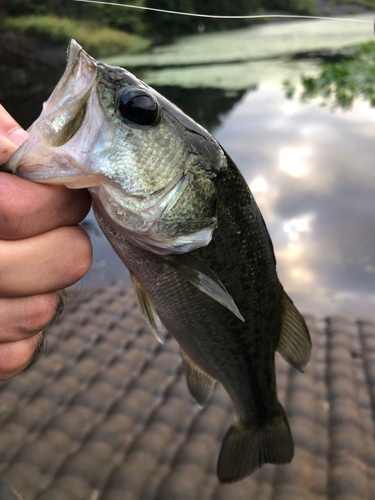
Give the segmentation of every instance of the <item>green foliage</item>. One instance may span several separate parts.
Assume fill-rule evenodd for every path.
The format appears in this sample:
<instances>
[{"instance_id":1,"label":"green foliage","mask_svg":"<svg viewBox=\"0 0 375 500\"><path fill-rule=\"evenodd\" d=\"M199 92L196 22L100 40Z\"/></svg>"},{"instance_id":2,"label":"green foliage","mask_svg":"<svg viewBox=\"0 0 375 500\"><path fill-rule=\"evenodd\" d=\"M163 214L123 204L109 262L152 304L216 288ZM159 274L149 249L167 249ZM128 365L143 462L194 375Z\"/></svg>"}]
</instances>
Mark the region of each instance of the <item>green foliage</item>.
<instances>
[{"instance_id":1,"label":"green foliage","mask_svg":"<svg viewBox=\"0 0 375 500\"><path fill-rule=\"evenodd\" d=\"M127 31L131 33L144 34L147 30L147 29L143 20L145 12L139 9L125 8L117 6L112 7L108 5L91 4L76 2L69 2L63 0L64 8L70 3L75 4L76 13L75 14L75 18L82 19L88 19L96 21L102 26L108 26ZM124 3L137 6L144 6L147 0L132 0L128 1L122 0L105 0L114 3Z\"/></svg>"},{"instance_id":2,"label":"green foliage","mask_svg":"<svg viewBox=\"0 0 375 500\"><path fill-rule=\"evenodd\" d=\"M214 14L227 16L248 15L258 13L262 10L262 1L256 0L238 0L234 3L233 0L228 1L222 0L219 2L216 0L207 0L202 2L195 0L194 2L197 13L204 14ZM207 23L207 28L212 30L233 28L240 25L249 24L249 21L243 20L238 20L212 19ZM203 22L202 18L199 22Z\"/></svg>"},{"instance_id":3,"label":"green foliage","mask_svg":"<svg viewBox=\"0 0 375 500\"><path fill-rule=\"evenodd\" d=\"M330 0L330 3L334 5L336 4L340 5L345 4L352 4L350 5L356 4L374 11L375 4L374 6L374 0Z\"/></svg>"},{"instance_id":4,"label":"green foliage","mask_svg":"<svg viewBox=\"0 0 375 500\"><path fill-rule=\"evenodd\" d=\"M151 12L145 12L145 20L150 30L156 37L165 38L184 33L195 32L202 28L209 31L238 27L246 22L243 20L232 20L201 18ZM200 0L146 0L147 7L199 14L212 15L245 15L258 12L261 7L261 0L238 0L234 3L233 0L207 0L203 2Z\"/></svg>"},{"instance_id":5,"label":"green foliage","mask_svg":"<svg viewBox=\"0 0 375 500\"><path fill-rule=\"evenodd\" d=\"M209 31L233 28L247 24L251 21L236 19L211 19L159 13L115 6L84 3L64 0L0 0L0 21L7 15L11 17L28 15L33 16L55 16L80 21L86 20L98 23L103 29L107 26L132 33L152 35L157 39L163 40L180 35L204 30ZM216 15L241 15L258 14L267 10L295 13L306 13L311 11L315 5L317 0L188 0L129 0L123 1L128 4L190 13ZM117 0L106 0L115 4ZM357 0L361 1L375 1L373 0Z\"/></svg>"},{"instance_id":6,"label":"green foliage","mask_svg":"<svg viewBox=\"0 0 375 500\"><path fill-rule=\"evenodd\" d=\"M92 56L98 58L121 53L132 53L146 49L150 42L140 37L106 27L102 28L97 24L87 21L78 21L66 18L59 18L55 16L31 16L7 17L1 28L11 30L18 34L31 36L51 42L58 45L67 46L71 38L75 38Z\"/></svg>"},{"instance_id":7,"label":"green foliage","mask_svg":"<svg viewBox=\"0 0 375 500\"><path fill-rule=\"evenodd\" d=\"M306 100L321 97L323 104L328 104L333 108L347 108L351 107L355 99L360 98L368 102L371 106L375 107L375 42L372 41L368 43L362 44L353 58L336 63L325 64L321 73L318 77L302 76L302 82L303 88L302 99ZM293 88L286 82L286 92L288 97L292 96L294 92Z\"/></svg>"},{"instance_id":8,"label":"green foliage","mask_svg":"<svg viewBox=\"0 0 375 500\"><path fill-rule=\"evenodd\" d=\"M157 38L169 38L177 35L196 31L201 20L197 18L178 15L145 11L144 14L144 19L150 32ZM194 0L146 0L146 7L184 12L196 13L194 6Z\"/></svg>"},{"instance_id":9,"label":"green foliage","mask_svg":"<svg viewBox=\"0 0 375 500\"><path fill-rule=\"evenodd\" d=\"M316 4L316 0L207 0L203 2L200 0L145 0L147 7L200 14L224 16L229 15L234 16L255 14L263 12L265 9L276 10L282 10L285 12L296 12L303 13L310 12ZM145 12L144 19L151 33L160 38L167 38L178 34L182 34L192 32L196 32L203 27L207 31L233 28L247 24L251 21L238 19L220 19L198 18L176 15L151 12Z\"/></svg>"},{"instance_id":10,"label":"green foliage","mask_svg":"<svg viewBox=\"0 0 375 500\"><path fill-rule=\"evenodd\" d=\"M311 14L313 10L316 5L316 0L264 0L263 4L265 9L272 10L279 10L285 12L290 12L300 14Z\"/></svg>"},{"instance_id":11,"label":"green foliage","mask_svg":"<svg viewBox=\"0 0 375 500\"><path fill-rule=\"evenodd\" d=\"M105 5L82 3L71 0L0 0L5 2L5 13L10 16L37 15L53 15L61 17L68 17L74 20L87 20L99 22L102 27L109 26L135 33L140 33L144 31L145 27L143 23L143 11L136 9L130 9L114 6L112 7ZM123 3L140 6L144 6L145 0L128 0ZM115 3L115 0L106 0Z\"/></svg>"}]
</instances>

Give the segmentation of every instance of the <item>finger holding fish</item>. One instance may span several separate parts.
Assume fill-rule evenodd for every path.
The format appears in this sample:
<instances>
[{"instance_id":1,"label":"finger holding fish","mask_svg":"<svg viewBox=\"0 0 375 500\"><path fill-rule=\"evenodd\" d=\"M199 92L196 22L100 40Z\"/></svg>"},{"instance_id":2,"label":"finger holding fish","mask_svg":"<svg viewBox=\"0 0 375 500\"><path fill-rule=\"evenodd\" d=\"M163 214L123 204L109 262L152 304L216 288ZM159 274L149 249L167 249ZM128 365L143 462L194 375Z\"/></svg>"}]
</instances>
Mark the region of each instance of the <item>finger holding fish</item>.
<instances>
[{"instance_id":1,"label":"finger holding fish","mask_svg":"<svg viewBox=\"0 0 375 500\"><path fill-rule=\"evenodd\" d=\"M54 292L24 297L4 298L0 298L0 380L5 380L14 376L27 367L33 360L43 341L43 329L47 327L56 315L60 299L59 292Z\"/></svg>"},{"instance_id":2,"label":"finger holding fish","mask_svg":"<svg viewBox=\"0 0 375 500\"><path fill-rule=\"evenodd\" d=\"M77 281L89 269L91 262L91 243L85 232L77 224L86 216L91 204L91 197L86 190L71 191L61 186L51 186L36 184L8 174L0 172L0 273L1 277L0 286L0 380L5 380L15 375L27 367L41 352L43 345L43 331L61 309L61 298L59 290ZM6 159L30 136L10 116L4 109L0 106L0 160Z\"/></svg>"},{"instance_id":3,"label":"finger holding fish","mask_svg":"<svg viewBox=\"0 0 375 500\"><path fill-rule=\"evenodd\" d=\"M37 294L23 297L10 297L0 298L0 333L1 345L26 339L37 334L47 327L54 317L58 308L60 297L59 292L51 292L47 293Z\"/></svg>"},{"instance_id":4,"label":"finger holding fish","mask_svg":"<svg viewBox=\"0 0 375 500\"><path fill-rule=\"evenodd\" d=\"M8 342L0 343L0 380L3 381L13 377L29 366L32 362L33 358L39 347L42 339L42 332L38 332L38 333L24 339Z\"/></svg>"},{"instance_id":5,"label":"finger holding fish","mask_svg":"<svg viewBox=\"0 0 375 500\"><path fill-rule=\"evenodd\" d=\"M0 297L12 297L33 295L62 289L78 281L90 269L92 258L92 249L90 240L84 229L79 226L65 226L21 240L0 240L0 272L2 277L0 285Z\"/></svg>"},{"instance_id":6,"label":"finger holding fish","mask_svg":"<svg viewBox=\"0 0 375 500\"><path fill-rule=\"evenodd\" d=\"M0 238L6 240L16 240L28 238L44 233L62 226L73 226L82 221L89 211L91 203L91 198L87 190L70 190L62 186L54 186L32 183L21 178L0 171L0 184L2 188L0 192Z\"/></svg>"},{"instance_id":7,"label":"finger holding fish","mask_svg":"<svg viewBox=\"0 0 375 500\"><path fill-rule=\"evenodd\" d=\"M0 165L6 162L9 158L23 142L27 139L29 135L27 131L23 130L20 126L11 116L0 103L0 118L1 116L0 125Z\"/></svg>"},{"instance_id":8,"label":"finger holding fish","mask_svg":"<svg viewBox=\"0 0 375 500\"><path fill-rule=\"evenodd\" d=\"M58 291L78 281L88 270L91 264L92 252L90 240L84 230L78 226L63 227L21 240L0 240L0 274L2 278L0 284L0 380L5 380L17 374L28 366L41 345L42 330L47 327L56 315L60 299Z\"/></svg>"},{"instance_id":9,"label":"finger holding fish","mask_svg":"<svg viewBox=\"0 0 375 500\"><path fill-rule=\"evenodd\" d=\"M87 272L91 264L92 252L90 240L84 230L78 226L60 228L31 237L19 240L0 240L0 274L2 278L0 282L0 380L5 380L17 374L29 365L40 345L42 332L51 322L59 309L59 290L76 282Z\"/></svg>"},{"instance_id":10,"label":"finger holding fish","mask_svg":"<svg viewBox=\"0 0 375 500\"><path fill-rule=\"evenodd\" d=\"M76 282L87 272L91 264L92 253L90 240L82 228L75 226L60 228L20 240L0 240L0 274L2 278L0 282L0 380L5 380L17 374L28 366L41 345L42 332L51 322L59 309L59 290Z\"/></svg>"}]
</instances>

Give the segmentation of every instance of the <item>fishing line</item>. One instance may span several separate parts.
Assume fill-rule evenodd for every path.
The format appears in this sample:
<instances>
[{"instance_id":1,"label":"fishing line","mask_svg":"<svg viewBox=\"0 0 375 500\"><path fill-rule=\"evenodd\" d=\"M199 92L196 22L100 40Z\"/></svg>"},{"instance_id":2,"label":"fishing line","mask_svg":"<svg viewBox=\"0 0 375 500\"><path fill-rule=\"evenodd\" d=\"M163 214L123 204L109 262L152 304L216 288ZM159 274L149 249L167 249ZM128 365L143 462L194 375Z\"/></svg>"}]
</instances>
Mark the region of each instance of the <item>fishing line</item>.
<instances>
[{"instance_id":1,"label":"fishing line","mask_svg":"<svg viewBox=\"0 0 375 500\"><path fill-rule=\"evenodd\" d=\"M309 19L326 20L346 22L354 22L375 24L372 21L360 19L342 18L327 17L308 15L271 14L253 15L242 15L238 16L226 15L213 15L192 13L168 10L148 7L125 4L115 3L97 0L75 0L73 1L88 3L107 5L117 6L136 9L152 11L162 13L202 18L221 19L250 19L273 18L286 18Z\"/></svg>"}]
</instances>

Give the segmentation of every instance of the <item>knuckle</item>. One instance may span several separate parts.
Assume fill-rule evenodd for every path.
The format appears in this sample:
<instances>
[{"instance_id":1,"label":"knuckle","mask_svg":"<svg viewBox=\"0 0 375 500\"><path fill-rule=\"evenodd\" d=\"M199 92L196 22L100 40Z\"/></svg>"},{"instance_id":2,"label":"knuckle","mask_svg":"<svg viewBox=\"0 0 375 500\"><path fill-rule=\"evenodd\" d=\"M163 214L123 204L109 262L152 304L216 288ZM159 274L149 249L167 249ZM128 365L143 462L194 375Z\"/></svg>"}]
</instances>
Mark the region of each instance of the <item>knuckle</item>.
<instances>
[{"instance_id":1,"label":"knuckle","mask_svg":"<svg viewBox=\"0 0 375 500\"><path fill-rule=\"evenodd\" d=\"M28 224L28 214L30 213L30 209L27 210L25 206L25 196L22 189L18 185L16 177L9 174L1 173L2 177L1 176L2 189L0 193L0 211L1 215L0 226L0 231L5 235L6 239L16 239L21 231L23 226Z\"/></svg>"},{"instance_id":2,"label":"knuckle","mask_svg":"<svg viewBox=\"0 0 375 500\"><path fill-rule=\"evenodd\" d=\"M48 326L54 317L55 315L59 300L59 296L58 292L51 292L30 297L27 303L24 318L24 323L20 326L23 331L28 332L38 332Z\"/></svg>"},{"instance_id":3,"label":"knuckle","mask_svg":"<svg viewBox=\"0 0 375 500\"><path fill-rule=\"evenodd\" d=\"M69 264L67 267L67 273L69 284L73 284L80 279L87 273L91 266L93 253L91 242L86 232L78 226L76 226L76 236L70 249L70 255Z\"/></svg>"},{"instance_id":4,"label":"knuckle","mask_svg":"<svg viewBox=\"0 0 375 500\"><path fill-rule=\"evenodd\" d=\"M74 190L68 189L69 196L69 205L66 210L66 213L69 214L71 224L77 224L83 220L86 216L90 210L91 206L91 196L87 189L82 189Z\"/></svg>"},{"instance_id":5,"label":"knuckle","mask_svg":"<svg viewBox=\"0 0 375 500\"><path fill-rule=\"evenodd\" d=\"M0 344L0 380L7 380L15 376L28 366L29 362L38 346L40 338L40 334L37 334L32 337L19 341Z\"/></svg>"}]
</instances>

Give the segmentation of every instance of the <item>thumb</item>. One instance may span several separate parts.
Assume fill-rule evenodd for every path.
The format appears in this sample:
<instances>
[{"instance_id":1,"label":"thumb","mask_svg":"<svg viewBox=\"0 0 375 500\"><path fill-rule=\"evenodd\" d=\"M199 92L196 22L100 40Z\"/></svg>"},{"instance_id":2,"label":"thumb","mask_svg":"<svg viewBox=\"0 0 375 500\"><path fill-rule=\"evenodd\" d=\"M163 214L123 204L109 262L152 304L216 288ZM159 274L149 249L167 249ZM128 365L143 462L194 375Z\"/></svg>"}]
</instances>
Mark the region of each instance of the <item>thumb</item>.
<instances>
[{"instance_id":1,"label":"thumb","mask_svg":"<svg viewBox=\"0 0 375 500\"><path fill-rule=\"evenodd\" d=\"M8 159L19 146L28 138L29 134L24 130L20 126L11 116L5 109L1 104L0 106L0 165L8 160Z\"/></svg>"}]
</instances>

